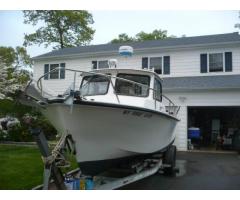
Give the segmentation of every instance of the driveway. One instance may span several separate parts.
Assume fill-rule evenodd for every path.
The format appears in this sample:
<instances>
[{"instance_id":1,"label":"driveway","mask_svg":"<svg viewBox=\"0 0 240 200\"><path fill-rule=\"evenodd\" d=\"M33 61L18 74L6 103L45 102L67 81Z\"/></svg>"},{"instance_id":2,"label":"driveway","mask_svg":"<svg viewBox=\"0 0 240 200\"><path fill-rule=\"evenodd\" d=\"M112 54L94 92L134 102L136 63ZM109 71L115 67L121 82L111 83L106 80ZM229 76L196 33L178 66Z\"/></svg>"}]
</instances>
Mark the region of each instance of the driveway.
<instances>
[{"instance_id":1,"label":"driveway","mask_svg":"<svg viewBox=\"0 0 240 200\"><path fill-rule=\"evenodd\" d=\"M177 152L177 165L180 169L180 173L173 177L168 177L161 174L156 174L152 176L137 182L128 185L120 189L129 189L136 190L140 189L153 190L189 190L196 189L194 190L221 189L240 189L240 156L236 153L219 153L185 152Z\"/></svg>"}]
</instances>

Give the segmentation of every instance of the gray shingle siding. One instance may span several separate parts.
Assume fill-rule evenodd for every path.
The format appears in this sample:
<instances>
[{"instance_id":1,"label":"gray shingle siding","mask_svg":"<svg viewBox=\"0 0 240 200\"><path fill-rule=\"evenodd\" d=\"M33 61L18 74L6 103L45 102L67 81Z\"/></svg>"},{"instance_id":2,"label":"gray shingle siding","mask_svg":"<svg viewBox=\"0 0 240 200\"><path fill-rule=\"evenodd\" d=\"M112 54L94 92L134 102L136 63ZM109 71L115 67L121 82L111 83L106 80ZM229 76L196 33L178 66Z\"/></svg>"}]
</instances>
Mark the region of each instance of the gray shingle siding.
<instances>
[{"instance_id":1,"label":"gray shingle siding","mask_svg":"<svg viewBox=\"0 0 240 200\"><path fill-rule=\"evenodd\" d=\"M190 90L205 89L209 90L214 89L235 89L240 88L240 75L218 75L216 76L207 76L187 77L179 77L163 78L163 89L166 91L171 91Z\"/></svg>"},{"instance_id":2,"label":"gray shingle siding","mask_svg":"<svg viewBox=\"0 0 240 200\"><path fill-rule=\"evenodd\" d=\"M139 42L134 42L114 44L105 44L85 46L82 46L57 50L44 54L34 57L33 59L49 58L53 57L73 55L82 54L88 54L102 52L115 52L117 53L120 46L125 45L130 45L136 50L156 48L162 48L171 47L186 46L210 44L227 43L236 42L240 42L240 36L237 31L233 33L224 34L210 35L202 36L188 37L176 38L172 38L161 40L155 40Z\"/></svg>"}]
</instances>

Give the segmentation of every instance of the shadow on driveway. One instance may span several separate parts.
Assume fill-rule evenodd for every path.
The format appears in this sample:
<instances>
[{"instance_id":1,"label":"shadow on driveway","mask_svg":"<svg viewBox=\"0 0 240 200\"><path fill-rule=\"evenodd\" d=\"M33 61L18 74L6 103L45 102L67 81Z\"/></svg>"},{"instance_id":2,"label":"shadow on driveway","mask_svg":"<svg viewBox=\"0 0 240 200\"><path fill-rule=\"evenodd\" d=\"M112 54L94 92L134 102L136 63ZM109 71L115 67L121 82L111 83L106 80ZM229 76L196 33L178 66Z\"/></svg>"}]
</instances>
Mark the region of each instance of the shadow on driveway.
<instances>
[{"instance_id":1,"label":"shadow on driveway","mask_svg":"<svg viewBox=\"0 0 240 200\"><path fill-rule=\"evenodd\" d=\"M177 152L177 165L180 169L180 173L173 177L168 177L160 174L156 174L152 176L137 182L128 185L120 189L125 189L140 190L138 189L147 190L193 190L191 189L200 190L205 190L209 189L213 190L218 189L240 189L240 156L236 153L225 153L212 153L190 152Z\"/></svg>"}]
</instances>

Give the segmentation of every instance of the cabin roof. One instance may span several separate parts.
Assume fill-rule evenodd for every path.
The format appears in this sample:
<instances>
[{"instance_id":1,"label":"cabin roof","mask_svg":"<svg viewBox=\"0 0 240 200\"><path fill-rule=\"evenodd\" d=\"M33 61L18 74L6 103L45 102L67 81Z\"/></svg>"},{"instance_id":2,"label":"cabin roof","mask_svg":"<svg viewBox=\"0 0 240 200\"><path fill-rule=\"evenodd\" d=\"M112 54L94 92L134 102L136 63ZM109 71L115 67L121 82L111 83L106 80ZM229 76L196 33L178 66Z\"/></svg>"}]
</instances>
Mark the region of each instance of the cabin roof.
<instances>
[{"instance_id":1,"label":"cabin roof","mask_svg":"<svg viewBox=\"0 0 240 200\"><path fill-rule=\"evenodd\" d=\"M138 74L144 74L152 76L153 75L159 79L162 80L160 76L156 73L154 71L141 69L131 69L115 68L110 68L108 69L99 69L91 71L91 72L100 73L112 73L110 72L119 73L123 73Z\"/></svg>"}]
</instances>

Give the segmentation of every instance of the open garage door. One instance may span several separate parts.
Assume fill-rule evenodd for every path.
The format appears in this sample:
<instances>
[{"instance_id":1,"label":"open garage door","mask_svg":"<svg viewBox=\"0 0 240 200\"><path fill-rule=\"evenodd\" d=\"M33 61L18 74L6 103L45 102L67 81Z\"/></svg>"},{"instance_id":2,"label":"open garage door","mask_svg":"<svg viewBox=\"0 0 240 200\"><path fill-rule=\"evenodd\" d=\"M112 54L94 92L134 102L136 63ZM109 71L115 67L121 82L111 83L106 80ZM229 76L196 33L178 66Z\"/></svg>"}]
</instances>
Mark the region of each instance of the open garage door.
<instances>
[{"instance_id":1,"label":"open garage door","mask_svg":"<svg viewBox=\"0 0 240 200\"><path fill-rule=\"evenodd\" d=\"M188 107L188 144L189 149L218 150L239 150L240 142L240 107Z\"/></svg>"}]
</instances>

